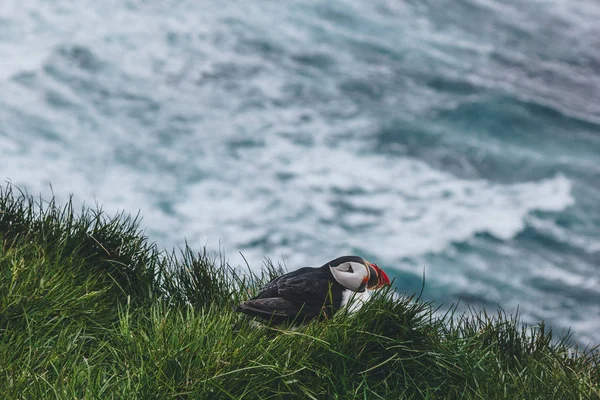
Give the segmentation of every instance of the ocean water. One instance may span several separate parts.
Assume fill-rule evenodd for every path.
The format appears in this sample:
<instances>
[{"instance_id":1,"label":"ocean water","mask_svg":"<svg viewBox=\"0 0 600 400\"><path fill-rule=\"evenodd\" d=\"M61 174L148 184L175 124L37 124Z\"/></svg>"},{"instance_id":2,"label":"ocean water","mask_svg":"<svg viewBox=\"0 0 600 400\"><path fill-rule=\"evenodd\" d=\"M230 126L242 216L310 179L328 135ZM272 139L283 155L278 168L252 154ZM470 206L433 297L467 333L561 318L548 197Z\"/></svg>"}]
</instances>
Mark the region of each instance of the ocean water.
<instances>
[{"instance_id":1,"label":"ocean water","mask_svg":"<svg viewBox=\"0 0 600 400\"><path fill-rule=\"evenodd\" d=\"M232 265L243 265L240 251L257 270L266 257L289 267L315 266L343 254L359 254L384 267L400 292L417 293L426 274L424 298L441 303L513 311L518 309L528 323L544 319L558 331L570 326L581 343L600 342L600 5L596 0L458 0L442 3L430 0L204 2L135 0L80 1L2 0L0 4L0 177L32 192L65 200L71 192L77 201L101 205L108 213L140 211L148 237L166 248L189 245L222 252Z\"/></svg>"}]
</instances>

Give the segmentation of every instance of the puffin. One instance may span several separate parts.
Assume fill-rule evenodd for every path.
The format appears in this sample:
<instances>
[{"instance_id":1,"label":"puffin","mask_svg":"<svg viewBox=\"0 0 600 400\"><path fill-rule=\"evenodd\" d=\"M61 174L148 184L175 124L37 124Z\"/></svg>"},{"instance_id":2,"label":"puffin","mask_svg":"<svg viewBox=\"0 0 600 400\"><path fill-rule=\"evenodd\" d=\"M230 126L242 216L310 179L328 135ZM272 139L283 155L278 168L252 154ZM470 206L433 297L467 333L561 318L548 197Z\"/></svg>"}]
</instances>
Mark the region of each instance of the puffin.
<instances>
[{"instance_id":1,"label":"puffin","mask_svg":"<svg viewBox=\"0 0 600 400\"><path fill-rule=\"evenodd\" d=\"M387 274L375 264L357 256L350 255L336 258L317 268L305 267L283 275L274 279L261 288L256 296L240 304L234 310L262 320L271 325L278 325L284 323L302 324L315 319L327 319L332 317L336 311L345 306L353 294L381 288L391 284Z\"/></svg>"}]
</instances>

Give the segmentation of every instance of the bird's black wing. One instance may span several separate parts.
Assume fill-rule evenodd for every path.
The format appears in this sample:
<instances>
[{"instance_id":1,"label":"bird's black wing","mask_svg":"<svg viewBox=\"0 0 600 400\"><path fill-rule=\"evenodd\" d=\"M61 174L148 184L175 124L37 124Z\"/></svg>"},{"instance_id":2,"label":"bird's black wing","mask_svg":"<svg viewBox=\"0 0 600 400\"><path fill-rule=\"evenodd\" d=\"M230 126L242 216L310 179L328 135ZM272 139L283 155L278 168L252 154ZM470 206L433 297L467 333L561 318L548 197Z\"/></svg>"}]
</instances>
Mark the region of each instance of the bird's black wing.
<instances>
[{"instance_id":1,"label":"bird's black wing","mask_svg":"<svg viewBox=\"0 0 600 400\"><path fill-rule=\"evenodd\" d=\"M329 278L328 272L312 268L303 268L275 279L260 290L256 297L241 304L237 309L248 314L278 321L294 319L311 319L321 315L328 316L332 315L332 305L338 305L341 301L341 287Z\"/></svg>"},{"instance_id":2,"label":"bird's black wing","mask_svg":"<svg viewBox=\"0 0 600 400\"><path fill-rule=\"evenodd\" d=\"M303 304L319 304L317 305L331 304L338 285L334 284L334 281L330 280L325 277L312 274L307 274L283 279L278 282L278 293L280 297L295 302Z\"/></svg>"},{"instance_id":3,"label":"bird's black wing","mask_svg":"<svg viewBox=\"0 0 600 400\"><path fill-rule=\"evenodd\" d=\"M259 290L257 294L253 299L264 298L268 298L275 297L279 296L278 291L278 284L280 280L286 276L287 275L284 275L277 278L276 278L269 282L263 287Z\"/></svg>"},{"instance_id":4,"label":"bird's black wing","mask_svg":"<svg viewBox=\"0 0 600 400\"><path fill-rule=\"evenodd\" d=\"M332 281L330 275L325 271L313 268L302 268L274 279L264 286L253 299L280 297L299 303L317 303L322 304L326 299Z\"/></svg>"},{"instance_id":5,"label":"bird's black wing","mask_svg":"<svg viewBox=\"0 0 600 400\"><path fill-rule=\"evenodd\" d=\"M272 317L276 318L281 317L287 317L297 316L303 309L302 305L280 297L273 297L269 298L252 299L239 305L238 310L252 315L263 317L268 319Z\"/></svg>"}]
</instances>

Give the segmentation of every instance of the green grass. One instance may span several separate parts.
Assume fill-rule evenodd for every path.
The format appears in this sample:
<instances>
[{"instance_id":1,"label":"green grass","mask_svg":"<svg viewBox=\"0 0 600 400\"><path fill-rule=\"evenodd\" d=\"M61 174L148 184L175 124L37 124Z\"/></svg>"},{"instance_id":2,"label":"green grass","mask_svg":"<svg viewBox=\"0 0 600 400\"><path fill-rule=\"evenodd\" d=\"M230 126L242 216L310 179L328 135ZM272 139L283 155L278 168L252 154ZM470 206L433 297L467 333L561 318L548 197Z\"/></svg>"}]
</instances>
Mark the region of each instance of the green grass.
<instances>
[{"instance_id":1,"label":"green grass","mask_svg":"<svg viewBox=\"0 0 600 400\"><path fill-rule=\"evenodd\" d=\"M265 398L322 399L474 398L481 399L600 399L600 357L596 349L578 349L565 338L555 338L543 324L529 328L500 310L491 315L472 311L461 316L451 312L442 317L423 299L395 294L392 290L380 291L354 315L340 312L331 320L312 323L296 329L255 327L242 315L232 312L233 306L250 295L262 283L281 272L269 264L259 276L230 267L220 259L188 249L172 253L161 251L140 232L137 219L122 215L111 218L98 209L74 210L71 201L63 206L33 198L8 185L0 190L0 393L7 398L121 398L260 399Z\"/></svg>"}]
</instances>

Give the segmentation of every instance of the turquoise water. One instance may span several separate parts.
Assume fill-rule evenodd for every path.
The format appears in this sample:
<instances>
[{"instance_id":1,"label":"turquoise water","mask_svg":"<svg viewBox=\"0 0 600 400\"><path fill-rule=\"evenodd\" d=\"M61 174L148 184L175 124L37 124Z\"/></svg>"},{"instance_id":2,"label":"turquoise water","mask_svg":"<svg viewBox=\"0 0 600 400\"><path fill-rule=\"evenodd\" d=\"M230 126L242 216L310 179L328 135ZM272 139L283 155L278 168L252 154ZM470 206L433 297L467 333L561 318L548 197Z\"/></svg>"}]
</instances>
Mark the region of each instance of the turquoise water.
<instances>
[{"instance_id":1,"label":"turquoise water","mask_svg":"<svg viewBox=\"0 0 600 400\"><path fill-rule=\"evenodd\" d=\"M107 212L141 212L148 237L169 248L185 244L221 251L233 265L242 264L241 251L255 269L267 257L293 268L318 265L341 254L361 254L386 269L400 291L419 292L424 270L426 299L493 309L499 304L512 313L518 308L528 322L545 319L558 330L571 326L582 343L600 342L600 25L600 5L594 1L459 0L442 4L432 1L296 1L278 2L118 1L63 1L3 0L0 5L0 176L34 193L54 193L63 201L73 192L77 201L101 204Z\"/></svg>"}]
</instances>

